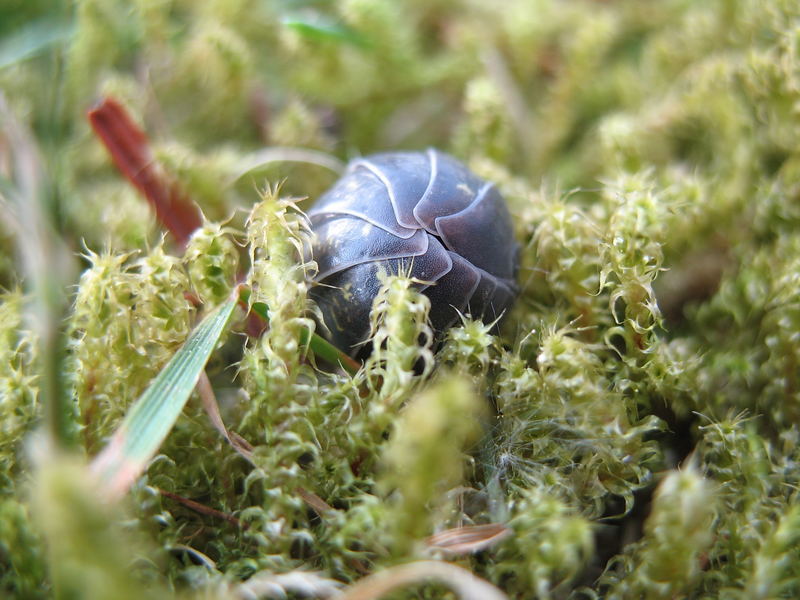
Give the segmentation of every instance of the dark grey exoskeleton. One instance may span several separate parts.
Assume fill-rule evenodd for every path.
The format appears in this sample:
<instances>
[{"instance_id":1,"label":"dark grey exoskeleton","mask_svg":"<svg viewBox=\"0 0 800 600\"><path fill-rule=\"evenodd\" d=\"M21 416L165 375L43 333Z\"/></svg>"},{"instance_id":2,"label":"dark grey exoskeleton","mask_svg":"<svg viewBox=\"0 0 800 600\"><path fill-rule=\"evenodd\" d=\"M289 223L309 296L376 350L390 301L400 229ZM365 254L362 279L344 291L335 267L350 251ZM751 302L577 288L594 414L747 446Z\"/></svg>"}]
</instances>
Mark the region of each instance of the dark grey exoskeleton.
<instances>
[{"instance_id":1,"label":"dark grey exoskeleton","mask_svg":"<svg viewBox=\"0 0 800 600\"><path fill-rule=\"evenodd\" d=\"M356 355L370 331L370 308L381 286L378 275L381 269L389 273L410 272L410 276L424 282L418 287L431 300L430 321L434 331L441 333L456 322L460 313L492 322L509 309L517 293L515 278L518 265L518 249L506 203L494 185L479 178L453 157L434 149L424 152L403 152L378 154L351 161L343 177L317 201L308 213L315 234L312 251L319 269L311 295L319 307L333 343L346 352Z\"/></svg>"}]
</instances>

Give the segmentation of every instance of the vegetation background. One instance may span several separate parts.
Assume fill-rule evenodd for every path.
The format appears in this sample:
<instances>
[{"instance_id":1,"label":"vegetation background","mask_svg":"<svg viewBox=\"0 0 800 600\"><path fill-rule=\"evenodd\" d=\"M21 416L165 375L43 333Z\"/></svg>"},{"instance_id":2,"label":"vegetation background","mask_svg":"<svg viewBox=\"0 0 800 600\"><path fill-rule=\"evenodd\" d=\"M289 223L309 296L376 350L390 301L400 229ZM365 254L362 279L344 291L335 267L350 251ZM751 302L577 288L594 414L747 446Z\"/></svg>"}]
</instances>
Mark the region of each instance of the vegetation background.
<instances>
[{"instance_id":1,"label":"vegetation background","mask_svg":"<svg viewBox=\"0 0 800 600\"><path fill-rule=\"evenodd\" d=\"M0 514L0 594L10 598L273 597L379 597L378 587L347 587L376 573L411 573L394 598L470 597L478 588L468 571L514 598L792 598L800 596L800 509L798 505L800 386L800 7L796 0L406 0L76 0L0 0ZM499 185L510 204L522 249L519 301L498 335L471 320L452 330L436 359L416 341L425 328L426 301L401 278L389 280L373 315L375 335L388 342L355 376L314 364L301 332L314 324L306 291L313 268L296 250L308 240L301 210L335 180L337 164L359 154L432 146L447 150ZM190 402L152 464L122 502L107 502L86 470L130 406L188 336L199 316L228 297L239 272L270 311L270 328L259 339L245 338L241 314L207 367L226 423L254 447L248 461L215 430L197 401ZM150 135L156 159L202 209L207 220L184 251L164 238L147 205L115 169L85 114L104 95L118 99ZM461 548L442 533L472 535ZM443 560L465 569L442 575Z\"/></svg>"}]
</instances>

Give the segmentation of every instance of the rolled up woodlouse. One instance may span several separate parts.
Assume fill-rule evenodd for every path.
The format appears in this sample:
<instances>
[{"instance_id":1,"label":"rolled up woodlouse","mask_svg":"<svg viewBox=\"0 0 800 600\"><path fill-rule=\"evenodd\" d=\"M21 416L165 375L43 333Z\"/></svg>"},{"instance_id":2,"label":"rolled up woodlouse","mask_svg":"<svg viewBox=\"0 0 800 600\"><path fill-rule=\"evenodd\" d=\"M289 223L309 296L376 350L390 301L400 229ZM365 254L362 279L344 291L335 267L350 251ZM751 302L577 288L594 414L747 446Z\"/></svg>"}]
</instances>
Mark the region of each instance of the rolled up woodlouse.
<instances>
[{"instance_id":1,"label":"rolled up woodlouse","mask_svg":"<svg viewBox=\"0 0 800 600\"><path fill-rule=\"evenodd\" d=\"M333 343L350 354L358 354L370 331L369 311L381 285L377 274L382 269L389 273L406 273L423 282L417 286L431 300L430 321L435 332L440 333L451 327L462 313L488 322L498 319L512 304L517 292L515 278L518 267L518 246L514 239L511 218L504 200L494 185L479 178L453 157L434 149L423 152L404 152L377 154L352 161L343 176L308 212L315 235L312 250L319 269L311 295L319 307Z\"/></svg>"}]
</instances>

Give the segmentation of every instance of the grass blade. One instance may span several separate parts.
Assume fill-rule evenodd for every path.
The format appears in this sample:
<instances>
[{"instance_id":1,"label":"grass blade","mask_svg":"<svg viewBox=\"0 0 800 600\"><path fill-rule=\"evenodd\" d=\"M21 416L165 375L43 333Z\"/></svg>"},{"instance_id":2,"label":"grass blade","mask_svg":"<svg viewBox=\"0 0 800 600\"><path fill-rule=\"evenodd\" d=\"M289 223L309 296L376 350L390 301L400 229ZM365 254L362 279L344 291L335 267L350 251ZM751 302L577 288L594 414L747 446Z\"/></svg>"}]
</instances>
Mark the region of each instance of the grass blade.
<instances>
[{"instance_id":1,"label":"grass blade","mask_svg":"<svg viewBox=\"0 0 800 600\"><path fill-rule=\"evenodd\" d=\"M322 358L332 364L339 364L349 375L355 375L362 365L356 360L347 355L335 346L317 334L312 332L309 341L309 329L304 329L301 333L300 343L304 345L308 343L313 353L318 357Z\"/></svg>"},{"instance_id":2,"label":"grass blade","mask_svg":"<svg viewBox=\"0 0 800 600\"><path fill-rule=\"evenodd\" d=\"M332 41L338 43L342 43L361 48L367 48L369 44L366 39L358 32L331 18L318 13L284 16L281 21L284 26L297 32L306 38L316 41Z\"/></svg>"},{"instance_id":3,"label":"grass blade","mask_svg":"<svg viewBox=\"0 0 800 600\"><path fill-rule=\"evenodd\" d=\"M0 70L47 51L51 46L67 42L72 36L74 32L74 27L68 23L49 19L42 19L28 24L0 40Z\"/></svg>"},{"instance_id":4,"label":"grass blade","mask_svg":"<svg viewBox=\"0 0 800 600\"><path fill-rule=\"evenodd\" d=\"M305 148L286 147L272 146L244 155L237 163L231 174L231 183L249 173L268 166L273 163L296 162L314 165L325 168L338 175L343 174L346 166L342 161L330 154L323 152Z\"/></svg>"},{"instance_id":5,"label":"grass blade","mask_svg":"<svg viewBox=\"0 0 800 600\"><path fill-rule=\"evenodd\" d=\"M316 356L321 358L334 365L339 364L349 375L355 375L362 366L358 361L352 358L316 333L312 333L307 329L302 329L300 336L300 344L304 345L308 344L311 350ZM269 309L267 305L261 302L254 302L251 307L251 311L261 317L265 322L269 322ZM246 304L249 298L249 290L243 293L242 300Z\"/></svg>"},{"instance_id":6,"label":"grass blade","mask_svg":"<svg viewBox=\"0 0 800 600\"><path fill-rule=\"evenodd\" d=\"M16 233L15 238L24 271L17 276L25 282L32 299L27 312L38 337L38 375L39 397L44 409L46 427L55 446L68 447L75 442L76 425L66 381L64 364L66 349L64 326L67 307L67 286L74 279L75 267L72 256L53 225L56 218L53 213L55 189L48 178L49 167L29 126L19 119L0 90L0 159L7 176L0 176L0 221L16 227L8 230Z\"/></svg>"},{"instance_id":7,"label":"grass blade","mask_svg":"<svg viewBox=\"0 0 800 600\"><path fill-rule=\"evenodd\" d=\"M99 478L109 497L118 497L125 493L132 483L140 474L157 451L176 421L196 384L238 301L240 292L237 288L226 302L215 309L196 327L185 343L156 377L145 392L133 405L106 447L93 461L92 468Z\"/></svg>"}]
</instances>

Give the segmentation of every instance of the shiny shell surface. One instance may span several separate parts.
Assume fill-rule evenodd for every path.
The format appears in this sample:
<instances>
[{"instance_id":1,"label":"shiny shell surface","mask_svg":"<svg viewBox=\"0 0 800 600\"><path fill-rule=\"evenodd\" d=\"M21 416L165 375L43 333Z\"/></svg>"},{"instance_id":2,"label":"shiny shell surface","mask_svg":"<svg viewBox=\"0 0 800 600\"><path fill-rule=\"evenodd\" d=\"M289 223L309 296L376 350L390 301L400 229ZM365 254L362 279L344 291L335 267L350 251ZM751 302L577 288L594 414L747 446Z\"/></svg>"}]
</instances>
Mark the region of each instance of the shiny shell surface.
<instances>
[{"instance_id":1,"label":"shiny shell surface","mask_svg":"<svg viewBox=\"0 0 800 600\"><path fill-rule=\"evenodd\" d=\"M419 288L431 301L430 321L434 330L440 333L453 325L461 313L493 322L510 308L516 295L515 277L518 266L518 246L514 239L512 223L505 201L494 185L481 179L455 158L434 149L424 152L403 152L378 154L353 160L341 179L317 201L308 213L314 234L312 252L319 269L311 295L319 307L333 343L348 353L356 354L369 333L369 313L380 286L378 272L398 273L403 272L420 281Z\"/></svg>"}]
</instances>

